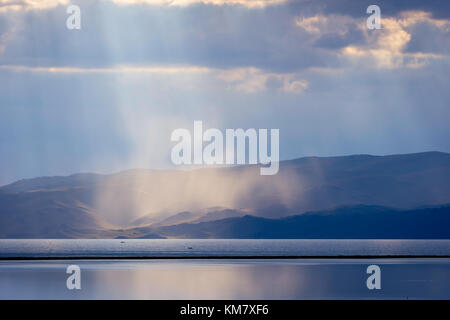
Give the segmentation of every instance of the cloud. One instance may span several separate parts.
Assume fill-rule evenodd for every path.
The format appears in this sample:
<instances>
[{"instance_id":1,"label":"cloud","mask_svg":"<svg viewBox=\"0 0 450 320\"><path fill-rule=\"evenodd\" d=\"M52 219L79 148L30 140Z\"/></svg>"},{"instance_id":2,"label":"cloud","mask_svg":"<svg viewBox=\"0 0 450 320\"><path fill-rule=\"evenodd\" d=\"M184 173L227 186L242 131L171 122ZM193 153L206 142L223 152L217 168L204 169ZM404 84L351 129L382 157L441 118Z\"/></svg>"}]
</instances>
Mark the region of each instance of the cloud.
<instances>
[{"instance_id":1,"label":"cloud","mask_svg":"<svg viewBox=\"0 0 450 320\"><path fill-rule=\"evenodd\" d=\"M263 10L246 10L238 6L211 6L201 2L194 6L182 6L178 4L194 2L171 2L157 7L158 1L139 1L123 0L109 1L93 4L88 1L80 0L83 14L83 30L70 32L65 27L66 12L49 6L61 2L46 2L47 10L26 11L17 13L11 18L4 14L4 26L0 26L0 56L3 64L39 67L92 69L91 72L101 72L119 65L147 66L180 65L194 66L211 69L236 69L255 68L264 71L262 76L248 71L248 82L236 86L244 91L255 91L264 86L269 73L294 73L313 68L370 67L384 68L419 67L448 54L450 50L449 31L450 20L434 17L431 12L419 11L401 11L395 16L382 16L383 30L367 30L365 24L366 14L364 10L359 17L344 14L328 13L308 1L280 3L276 6L268 6ZM284 88L302 88L301 82L292 87L287 79ZM141 6L128 5L137 3L154 4ZM248 7L260 2L250 1ZM26 2L32 8L35 2Z\"/></svg>"},{"instance_id":2,"label":"cloud","mask_svg":"<svg viewBox=\"0 0 450 320\"><path fill-rule=\"evenodd\" d=\"M105 0L122 6L137 5L162 6L185 7L190 5L199 4L221 6L238 5L253 9L264 8L268 6L278 5L287 2L287 0ZM68 0L0 0L0 12L4 11L37 10L42 10L56 7L60 5L68 5L72 2Z\"/></svg>"},{"instance_id":3,"label":"cloud","mask_svg":"<svg viewBox=\"0 0 450 320\"><path fill-rule=\"evenodd\" d=\"M404 27L409 27L418 23L425 22L436 26L437 27L446 31L450 31L450 21L446 19L437 19L433 18L431 12L417 11L403 11L399 15L398 23Z\"/></svg>"},{"instance_id":4,"label":"cloud","mask_svg":"<svg viewBox=\"0 0 450 320\"><path fill-rule=\"evenodd\" d=\"M314 66L323 66L328 64L328 56L313 49L308 41L308 36L298 30L295 26L293 13L284 5L267 7L263 10L247 10L239 6L210 6L201 4L194 6L181 7L167 6L120 6L111 2L99 2L94 4L88 1L80 0L80 6L82 10L82 29L78 31L67 30L65 26L66 13L60 8L49 9L45 11L38 10L20 11L13 15L3 14L0 20L8 22L2 29L0 25L0 34L10 32L14 25L21 24L20 33L15 33L7 42L2 41L4 49L0 56L2 64L17 65L88 68L109 67L116 65L161 65L165 64L190 65L224 69L231 68L253 67L272 72L290 72Z\"/></svg>"},{"instance_id":5,"label":"cloud","mask_svg":"<svg viewBox=\"0 0 450 320\"><path fill-rule=\"evenodd\" d=\"M301 93L308 88L308 82L303 79L296 79L295 74L286 74L268 73L256 68L240 68L236 69L219 71L218 78L224 81L228 84L228 88L230 88L249 93L253 93L266 90L267 89L274 89L280 91L297 94Z\"/></svg>"},{"instance_id":6,"label":"cloud","mask_svg":"<svg viewBox=\"0 0 450 320\"><path fill-rule=\"evenodd\" d=\"M188 66L140 66L136 67L130 66L121 66L106 68L90 68L68 67L35 67L20 65L0 65L0 69L18 72L33 72L56 73L68 73L66 74L75 73L164 73L168 74L191 73L196 73L211 72L212 70L206 67Z\"/></svg>"},{"instance_id":7,"label":"cloud","mask_svg":"<svg viewBox=\"0 0 450 320\"><path fill-rule=\"evenodd\" d=\"M331 14L344 15L359 19L363 19L367 17L366 12L366 8L371 4L377 4L381 9L381 13L382 17L394 17L405 11L416 11L431 12L434 17L439 18L450 18L450 1L434 0L429 0L425 1L421 0L379 0L371 2L372 1L344 0L320 0L318 1L311 1L310 5L314 7L323 14L327 15Z\"/></svg>"},{"instance_id":8,"label":"cloud","mask_svg":"<svg viewBox=\"0 0 450 320\"><path fill-rule=\"evenodd\" d=\"M42 10L46 9L53 8L59 5L68 5L70 0L0 0L0 12L10 10L14 11L25 10Z\"/></svg>"},{"instance_id":9,"label":"cloud","mask_svg":"<svg viewBox=\"0 0 450 320\"><path fill-rule=\"evenodd\" d=\"M430 38L438 38L441 33L449 36L450 20L433 18L431 12L415 11L405 11L400 13L395 17L382 17L382 30L368 30L363 19L340 15L331 14L327 16L322 14L306 17L296 17L296 25L312 36L320 47L327 49L344 59L340 61L349 68L356 67L383 68L418 68L428 64L431 60L445 58L449 54L448 50L444 54L436 52L439 48L429 46L423 51L417 43L417 39ZM433 26L435 31L427 34L420 33L425 25ZM412 39L416 40L415 50L411 50L410 44Z\"/></svg>"},{"instance_id":10,"label":"cloud","mask_svg":"<svg viewBox=\"0 0 450 320\"><path fill-rule=\"evenodd\" d=\"M34 67L19 65L0 65L0 70L5 70L13 72L21 72L67 74L164 74L177 76L181 74L210 73L216 78L224 82L228 88L248 93L253 93L271 89L297 94L301 93L308 88L308 83L305 79L300 79L294 74L268 73L256 68L214 69L198 66L119 66L107 68L87 68L65 67Z\"/></svg>"},{"instance_id":11,"label":"cloud","mask_svg":"<svg viewBox=\"0 0 450 320\"><path fill-rule=\"evenodd\" d=\"M369 65L375 65L380 68L399 68L403 67L412 68L418 68L428 64L432 59L443 59L445 55L433 53L426 53L418 51L414 52L405 52L407 47L414 35L410 28L420 23L425 23L430 24L440 29L445 32L448 32L450 25L450 20L433 19L430 13L424 12L413 11L409 12L402 12L399 17L385 18L382 19L382 30L364 30L366 41L365 45L351 45L342 49L341 54L345 57L358 60Z\"/></svg>"},{"instance_id":12,"label":"cloud","mask_svg":"<svg viewBox=\"0 0 450 320\"><path fill-rule=\"evenodd\" d=\"M356 21L352 18L347 16L333 15L326 16L321 14L313 16L305 17L297 17L295 20L296 25L311 34L323 36L323 35L328 34L344 35L348 34L351 29L358 28Z\"/></svg>"},{"instance_id":13,"label":"cloud","mask_svg":"<svg viewBox=\"0 0 450 320\"><path fill-rule=\"evenodd\" d=\"M267 6L275 5L280 4L287 2L287 0L111 0L115 3L122 5L131 5L142 4L162 6L164 5L171 6L186 6L196 4L201 4L221 6L228 5L240 5L244 6L248 8L263 8Z\"/></svg>"}]
</instances>

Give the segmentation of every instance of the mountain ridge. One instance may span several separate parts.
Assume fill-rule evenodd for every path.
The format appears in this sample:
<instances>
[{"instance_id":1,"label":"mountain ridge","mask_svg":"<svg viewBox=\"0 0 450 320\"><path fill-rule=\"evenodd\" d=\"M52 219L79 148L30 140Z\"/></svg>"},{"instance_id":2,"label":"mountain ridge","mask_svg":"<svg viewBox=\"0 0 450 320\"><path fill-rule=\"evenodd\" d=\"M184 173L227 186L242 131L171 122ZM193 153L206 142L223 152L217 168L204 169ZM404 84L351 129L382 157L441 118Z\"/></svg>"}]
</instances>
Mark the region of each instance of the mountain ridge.
<instances>
[{"instance_id":1,"label":"mountain ridge","mask_svg":"<svg viewBox=\"0 0 450 320\"><path fill-rule=\"evenodd\" d=\"M34 185L45 180L49 181L55 179L61 182L65 180L69 181L69 179L75 179L79 181L85 179L99 179L124 174L140 171L151 173L162 173L176 171L166 169L162 170L143 168L139 169L128 169L109 174L93 173L94 172L75 173L67 175L44 176L40 176L32 178L25 178L0 186L0 192L12 192L10 193L25 192L19 187L26 183L30 183ZM371 159L382 158L398 158L415 156L434 155L445 156L450 158L450 153L438 151L425 151L427 152L422 152L399 154L380 155L364 154L357 154L334 156L306 156L298 158L284 160L280 161L280 165L283 164L289 165L304 161L320 159L325 160L333 160L363 158ZM213 169L229 169L244 168L258 165L237 165L239 166L222 167ZM211 168L204 167L191 170L181 170L178 172L190 172L200 170L211 170ZM28 186L27 191L31 191Z\"/></svg>"},{"instance_id":2,"label":"mountain ridge","mask_svg":"<svg viewBox=\"0 0 450 320\"><path fill-rule=\"evenodd\" d=\"M174 225L152 230L162 236L188 238L225 238L256 239L260 238L269 239L450 239L450 203L442 206L411 210L400 210L377 206L349 206L330 211L311 212L279 219L269 219L247 215L237 218L229 218L215 221ZM341 223L336 223L340 219L351 225L344 228ZM431 225L436 229L426 228ZM327 221L323 218L334 218ZM372 214L378 214L375 218Z\"/></svg>"},{"instance_id":3,"label":"mountain ridge","mask_svg":"<svg viewBox=\"0 0 450 320\"><path fill-rule=\"evenodd\" d=\"M360 155L329 157L306 157L283 161L276 176L259 176L259 166L240 166L224 168L205 168L187 171L150 170L144 169L128 170L111 175L86 173L55 177L43 177L18 181L0 188L0 237L23 236L50 237L139 237L159 237L151 229L193 222L213 222L229 217L241 218L247 214L258 218L281 219L310 212L323 212L347 206L355 208L359 205L385 207L391 210L411 210L442 205L450 203L450 154L439 152L425 152L412 154L382 156Z\"/></svg>"}]
</instances>

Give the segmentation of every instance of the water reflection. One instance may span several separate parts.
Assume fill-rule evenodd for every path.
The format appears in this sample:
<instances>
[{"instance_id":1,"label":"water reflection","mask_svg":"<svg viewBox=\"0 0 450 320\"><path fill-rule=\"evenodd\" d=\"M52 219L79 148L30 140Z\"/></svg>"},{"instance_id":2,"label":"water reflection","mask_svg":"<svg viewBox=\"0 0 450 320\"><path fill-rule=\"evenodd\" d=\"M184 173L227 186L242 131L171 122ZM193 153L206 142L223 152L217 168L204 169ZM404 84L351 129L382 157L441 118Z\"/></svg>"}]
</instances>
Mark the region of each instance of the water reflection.
<instances>
[{"instance_id":1,"label":"water reflection","mask_svg":"<svg viewBox=\"0 0 450 320\"><path fill-rule=\"evenodd\" d=\"M122 260L84 261L56 261L34 262L30 261L0 262L0 299L7 299L321 299L325 298L340 299L363 298L450 298L450 259L369 259L341 260L337 259L289 260L148 260L126 261ZM366 267L371 264L379 264L382 270L382 290L369 291L366 287ZM78 264L82 271L82 289L70 291L66 288L66 267L71 264Z\"/></svg>"}]
</instances>

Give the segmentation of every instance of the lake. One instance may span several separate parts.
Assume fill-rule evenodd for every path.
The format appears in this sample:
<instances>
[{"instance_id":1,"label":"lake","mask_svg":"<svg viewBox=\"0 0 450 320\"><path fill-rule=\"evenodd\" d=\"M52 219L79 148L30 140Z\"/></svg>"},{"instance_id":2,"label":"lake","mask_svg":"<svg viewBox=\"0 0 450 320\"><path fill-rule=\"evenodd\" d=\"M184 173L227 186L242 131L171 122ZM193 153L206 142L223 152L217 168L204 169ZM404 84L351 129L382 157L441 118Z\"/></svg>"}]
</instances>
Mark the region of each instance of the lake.
<instances>
[{"instance_id":1,"label":"lake","mask_svg":"<svg viewBox=\"0 0 450 320\"><path fill-rule=\"evenodd\" d=\"M0 241L0 258L17 257L83 257L87 258L96 257L103 258L120 257L173 257L178 258L201 257L282 257L367 256L450 256L450 240L284 240L268 240L216 239L212 240L148 239L127 239L123 240L115 239L96 240L76 239L65 240L59 239L22 240L9 239Z\"/></svg>"},{"instance_id":2,"label":"lake","mask_svg":"<svg viewBox=\"0 0 450 320\"><path fill-rule=\"evenodd\" d=\"M420 299L450 299L450 241L443 240L238 240L0 240L0 299ZM374 264L381 268L381 290L370 290L366 288L367 267ZM67 277L66 268L74 264L81 268L81 290L68 290L66 286ZM16 260L11 257L29 257L37 260ZM296 256L303 258L281 258ZM244 256L253 256L250 260ZM425 258L419 256L434 256ZM321 256L328 258L315 258Z\"/></svg>"}]
</instances>

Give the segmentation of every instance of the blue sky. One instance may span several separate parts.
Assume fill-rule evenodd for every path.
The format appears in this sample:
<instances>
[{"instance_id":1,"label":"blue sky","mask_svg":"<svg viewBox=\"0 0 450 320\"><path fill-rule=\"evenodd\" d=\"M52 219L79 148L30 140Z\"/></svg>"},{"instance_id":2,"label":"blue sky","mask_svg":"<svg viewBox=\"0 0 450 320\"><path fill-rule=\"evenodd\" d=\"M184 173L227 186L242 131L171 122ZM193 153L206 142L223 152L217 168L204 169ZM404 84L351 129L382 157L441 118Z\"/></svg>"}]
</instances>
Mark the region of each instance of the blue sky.
<instances>
[{"instance_id":1,"label":"blue sky","mask_svg":"<svg viewBox=\"0 0 450 320\"><path fill-rule=\"evenodd\" d=\"M450 152L450 76L450 4L444 1L380 1L382 30L366 30L366 8L374 1L362 1L204 0L128 0L72 1L81 7L82 30L67 30L66 25L68 1L36 1L0 0L0 185L19 179L45 175L62 175L80 172L112 172L136 167L153 168L170 168L170 133L177 128L192 128L193 120L202 120L205 127L228 128L280 128L280 157L286 159L311 155L326 156L363 153L378 154L406 153L435 150Z\"/></svg>"}]
</instances>

